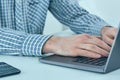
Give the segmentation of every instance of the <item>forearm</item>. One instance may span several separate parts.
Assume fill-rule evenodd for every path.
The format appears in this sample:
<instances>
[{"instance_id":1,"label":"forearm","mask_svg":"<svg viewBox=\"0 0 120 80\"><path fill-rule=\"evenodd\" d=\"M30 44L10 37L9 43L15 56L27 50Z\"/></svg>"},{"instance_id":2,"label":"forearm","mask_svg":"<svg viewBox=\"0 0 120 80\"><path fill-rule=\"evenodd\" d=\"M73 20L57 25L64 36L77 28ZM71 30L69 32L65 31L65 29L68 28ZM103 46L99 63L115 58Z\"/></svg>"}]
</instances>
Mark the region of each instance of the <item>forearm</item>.
<instances>
[{"instance_id":1,"label":"forearm","mask_svg":"<svg viewBox=\"0 0 120 80\"><path fill-rule=\"evenodd\" d=\"M69 0L63 0L63 2L60 2L60 0L53 0L51 3L50 7L49 8L50 10L57 19L62 23L66 25L72 29L70 30L72 30L78 34L87 33L93 35L100 35L100 32L103 26L107 26L109 24L105 22L105 21L98 17L92 14L91 14L87 11L81 7L80 6L77 1Z\"/></svg>"},{"instance_id":2,"label":"forearm","mask_svg":"<svg viewBox=\"0 0 120 80\"><path fill-rule=\"evenodd\" d=\"M77 16L77 17L72 19L72 20L64 22L62 23L70 27L71 30L78 34L81 34L86 33L91 35L95 35L99 36L101 33L101 29L105 26L109 26L109 24L105 22L105 21L98 17L92 14L86 13L86 14L81 16L80 14L76 14Z\"/></svg>"},{"instance_id":3,"label":"forearm","mask_svg":"<svg viewBox=\"0 0 120 80\"><path fill-rule=\"evenodd\" d=\"M0 54L9 54L11 55L13 53L18 53L18 55L22 55L33 56L41 56L42 52L42 48L47 39L51 37L51 35L40 35L30 34L14 30L10 29L1 29L0 32Z\"/></svg>"}]
</instances>

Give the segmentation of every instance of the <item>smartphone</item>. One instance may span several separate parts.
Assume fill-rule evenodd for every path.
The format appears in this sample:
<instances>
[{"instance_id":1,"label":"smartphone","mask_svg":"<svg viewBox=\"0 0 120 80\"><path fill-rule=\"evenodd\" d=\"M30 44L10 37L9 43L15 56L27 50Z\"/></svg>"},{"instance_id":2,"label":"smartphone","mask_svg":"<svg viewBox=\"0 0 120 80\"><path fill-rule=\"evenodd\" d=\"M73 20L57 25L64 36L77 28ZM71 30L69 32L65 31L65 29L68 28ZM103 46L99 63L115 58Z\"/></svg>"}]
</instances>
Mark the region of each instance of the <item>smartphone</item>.
<instances>
[{"instance_id":1,"label":"smartphone","mask_svg":"<svg viewBox=\"0 0 120 80\"><path fill-rule=\"evenodd\" d=\"M3 77L12 75L19 74L21 71L18 69L4 62L0 62L0 77Z\"/></svg>"}]
</instances>

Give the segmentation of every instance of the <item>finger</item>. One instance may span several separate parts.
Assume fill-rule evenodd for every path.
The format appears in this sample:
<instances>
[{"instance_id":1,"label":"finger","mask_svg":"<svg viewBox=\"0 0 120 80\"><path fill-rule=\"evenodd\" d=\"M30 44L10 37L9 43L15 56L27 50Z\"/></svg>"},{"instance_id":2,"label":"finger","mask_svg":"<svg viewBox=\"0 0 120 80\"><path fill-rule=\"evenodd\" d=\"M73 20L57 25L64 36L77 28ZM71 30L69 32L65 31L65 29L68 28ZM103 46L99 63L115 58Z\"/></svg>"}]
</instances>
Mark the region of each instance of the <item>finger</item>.
<instances>
[{"instance_id":1,"label":"finger","mask_svg":"<svg viewBox=\"0 0 120 80\"><path fill-rule=\"evenodd\" d=\"M117 32L117 28L112 28L111 32L110 30L108 34L107 32L107 36L112 39L114 39L115 36Z\"/></svg>"},{"instance_id":2,"label":"finger","mask_svg":"<svg viewBox=\"0 0 120 80\"><path fill-rule=\"evenodd\" d=\"M100 36L94 36L97 38L101 40L102 40L102 37Z\"/></svg>"},{"instance_id":3,"label":"finger","mask_svg":"<svg viewBox=\"0 0 120 80\"><path fill-rule=\"evenodd\" d=\"M111 48L108 44L107 44L101 39L95 38L97 37L92 37L91 41L92 40L93 43L94 41L94 44L105 50L107 50L109 52Z\"/></svg>"},{"instance_id":4,"label":"finger","mask_svg":"<svg viewBox=\"0 0 120 80\"><path fill-rule=\"evenodd\" d=\"M110 47L109 45L104 42L104 41L92 36L91 39L90 39L85 43L89 44L93 44L96 45L101 48L107 51L108 52L109 52L111 48Z\"/></svg>"},{"instance_id":5,"label":"finger","mask_svg":"<svg viewBox=\"0 0 120 80\"><path fill-rule=\"evenodd\" d=\"M114 28L112 33L113 35L111 36L115 36L118 30L117 28Z\"/></svg>"},{"instance_id":6,"label":"finger","mask_svg":"<svg viewBox=\"0 0 120 80\"><path fill-rule=\"evenodd\" d=\"M104 36L103 40L108 44L111 46L112 46L113 41L114 40L106 36Z\"/></svg>"},{"instance_id":7,"label":"finger","mask_svg":"<svg viewBox=\"0 0 120 80\"><path fill-rule=\"evenodd\" d=\"M82 44L80 47L80 49L83 49L88 51L93 52L97 54L99 54L103 56L108 56L109 52L108 52L105 50L95 45L91 44Z\"/></svg>"},{"instance_id":8,"label":"finger","mask_svg":"<svg viewBox=\"0 0 120 80\"><path fill-rule=\"evenodd\" d=\"M100 58L102 56L100 54L96 54L96 53L85 50L79 49L77 51L77 55L79 56L83 56L93 58Z\"/></svg>"}]
</instances>

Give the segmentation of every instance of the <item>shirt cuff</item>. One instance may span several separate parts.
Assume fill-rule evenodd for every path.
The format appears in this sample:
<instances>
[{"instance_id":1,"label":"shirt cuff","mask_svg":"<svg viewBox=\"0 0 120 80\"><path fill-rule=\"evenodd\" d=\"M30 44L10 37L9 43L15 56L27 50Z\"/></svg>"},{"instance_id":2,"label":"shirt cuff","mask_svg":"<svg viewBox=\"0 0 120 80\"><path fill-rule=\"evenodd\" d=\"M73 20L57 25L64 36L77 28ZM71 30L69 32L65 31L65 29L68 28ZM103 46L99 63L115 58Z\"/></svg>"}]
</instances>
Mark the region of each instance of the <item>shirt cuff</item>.
<instances>
[{"instance_id":1,"label":"shirt cuff","mask_svg":"<svg viewBox=\"0 0 120 80\"><path fill-rule=\"evenodd\" d=\"M22 47L21 51L22 49L22 55L24 55L27 56L25 55L30 56L42 56L42 50L43 46L45 43L52 35L28 35L23 42Z\"/></svg>"}]
</instances>

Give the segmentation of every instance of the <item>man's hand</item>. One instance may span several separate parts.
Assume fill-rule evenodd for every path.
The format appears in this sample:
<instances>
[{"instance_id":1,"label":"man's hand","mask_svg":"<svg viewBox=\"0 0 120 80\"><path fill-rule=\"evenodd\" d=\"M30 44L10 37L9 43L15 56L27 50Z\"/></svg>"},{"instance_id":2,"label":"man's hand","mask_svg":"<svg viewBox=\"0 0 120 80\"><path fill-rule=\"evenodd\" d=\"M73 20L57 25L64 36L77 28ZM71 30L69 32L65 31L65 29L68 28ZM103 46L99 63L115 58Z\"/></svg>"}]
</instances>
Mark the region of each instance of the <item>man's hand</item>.
<instances>
[{"instance_id":1,"label":"man's hand","mask_svg":"<svg viewBox=\"0 0 120 80\"><path fill-rule=\"evenodd\" d=\"M110 47L103 41L102 41L100 37L91 36L87 34L79 34L81 35L77 35L66 37L56 37L54 36L49 39L45 44L43 48L43 52L47 53L51 52L57 54L57 55L70 56L84 56L94 58L100 58L102 56L108 56L109 50L110 52Z\"/></svg>"},{"instance_id":2,"label":"man's hand","mask_svg":"<svg viewBox=\"0 0 120 80\"><path fill-rule=\"evenodd\" d=\"M105 42L111 46L112 46L113 41L115 36L117 32L117 28L109 27L103 27L102 31L101 29L102 38Z\"/></svg>"}]
</instances>

